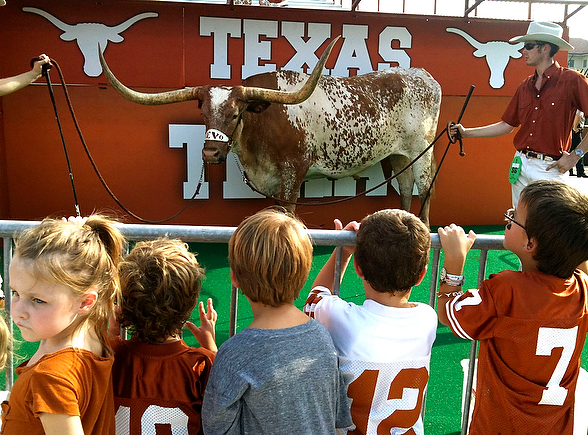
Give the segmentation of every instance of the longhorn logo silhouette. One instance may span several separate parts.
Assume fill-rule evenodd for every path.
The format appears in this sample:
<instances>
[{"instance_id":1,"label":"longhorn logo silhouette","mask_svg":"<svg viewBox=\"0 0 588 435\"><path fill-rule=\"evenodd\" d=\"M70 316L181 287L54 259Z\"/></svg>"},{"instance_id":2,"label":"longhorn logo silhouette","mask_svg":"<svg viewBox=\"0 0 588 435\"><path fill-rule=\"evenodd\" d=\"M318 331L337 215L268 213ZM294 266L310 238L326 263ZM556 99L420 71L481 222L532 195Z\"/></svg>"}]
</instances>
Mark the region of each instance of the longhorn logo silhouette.
<instances>
[{"instance_id":1,"label":"longhorn logo silhouette","mask_svg":"<svg viewBox=\"0 0 588 435\"><path fill-rule=\"evenodd\" d=\"M105 52L108 42L119 43L125 40L120 34L137 22L144 19L158 17L158 13L154 12L149 12L143 13L133 16L117 26L110 26L100 23L87 23L67 24L44 10L32 7L22 7L23 11L40 15L64 32L60 37L63 41L71 41L76 40L78 46L84 58L84 70L85 74L91 77L98 77L102 72L102 68L99 61L98 52L98 46L99 44Z\"/></svg>"},{"instance_id":2,"label":"longhorn logo silhouette","mask_svg":"<svg viewBox=\"0 0 588 435\"><path fill-rule=\"evenodd\" d=\"M445 30L450 33L454 33L460 35L476 49L473 54L476 57L485 57L488 66L490 70L490 76L489 83L492 88L500 88L505 84L504 76L504 72L511 58L520 58L522 55L519 50L523 47L523 43L511 44L506 41L490 41L483 43L478 41L461 29L449 27Z\"/></svg>"}]
</instances>

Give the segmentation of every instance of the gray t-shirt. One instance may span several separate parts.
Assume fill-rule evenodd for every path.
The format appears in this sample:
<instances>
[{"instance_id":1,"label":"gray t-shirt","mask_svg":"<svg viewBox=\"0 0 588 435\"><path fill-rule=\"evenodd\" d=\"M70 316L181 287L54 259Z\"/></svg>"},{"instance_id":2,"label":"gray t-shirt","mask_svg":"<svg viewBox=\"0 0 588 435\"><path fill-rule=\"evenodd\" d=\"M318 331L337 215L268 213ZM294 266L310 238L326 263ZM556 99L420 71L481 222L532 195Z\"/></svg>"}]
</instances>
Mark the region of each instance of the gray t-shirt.
<instances>
[{"instance_id":1,"label":"gray t-shirt","mask_svg":"<svg viewBox=\"0 0 588 435\"><path fill-rule=\"evenodd\" d=\"M345 385L339 371L337 355L330 336L322 324L311 319L306 323L293 327L281 329L245 329L226 341L220 348L213 364L204 396L202 411L203 430L206 435L231 434L261 435L266 434L290 434L327 435L335 434L335 427L344 428L352 425Z\"/></svg>"}]
</instances>

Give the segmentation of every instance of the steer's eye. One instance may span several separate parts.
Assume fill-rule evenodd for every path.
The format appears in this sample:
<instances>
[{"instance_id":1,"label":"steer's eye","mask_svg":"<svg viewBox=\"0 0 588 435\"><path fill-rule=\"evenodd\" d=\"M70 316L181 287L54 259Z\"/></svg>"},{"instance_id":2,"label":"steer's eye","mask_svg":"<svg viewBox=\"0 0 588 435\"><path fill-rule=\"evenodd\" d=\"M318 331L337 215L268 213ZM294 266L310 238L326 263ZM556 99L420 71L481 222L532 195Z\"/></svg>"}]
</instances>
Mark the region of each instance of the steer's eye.
<instances>
[{"instance_id":1,"label":"steer's eye","mask_svg":"<svg viewBox=\"0 0 588 435\"><path fill-rule=\"evenodd\" d=\"M232 117L233 120L238 118L238 114L234 114Z\"/></svg>"}]
</instances>

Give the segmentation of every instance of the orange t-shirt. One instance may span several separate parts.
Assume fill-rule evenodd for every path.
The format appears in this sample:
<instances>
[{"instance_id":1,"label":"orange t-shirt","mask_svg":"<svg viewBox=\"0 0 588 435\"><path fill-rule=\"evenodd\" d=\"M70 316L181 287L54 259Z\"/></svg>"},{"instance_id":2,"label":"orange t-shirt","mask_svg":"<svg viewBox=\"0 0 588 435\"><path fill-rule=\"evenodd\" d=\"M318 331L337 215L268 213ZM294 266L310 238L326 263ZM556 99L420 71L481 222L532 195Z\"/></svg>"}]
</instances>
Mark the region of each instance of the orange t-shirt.
<instances>
[{"instance_id":1,"label":"orange t-shirt","mask_svg":"<svg viewBox=\"0 0 588 435\"><path fill-rule=\"evenodd\" d=\"M27 360L15 370L18 377L10 393L9 400L2 403L2 435L44 435L42 424L38 417L42 413L60 414L80 416L85 435L115 435L114 407L111 371L113 359L99 356L86 350L68 348L44 356L34 365L27 367Z\"/></svg>"}]
</instances>

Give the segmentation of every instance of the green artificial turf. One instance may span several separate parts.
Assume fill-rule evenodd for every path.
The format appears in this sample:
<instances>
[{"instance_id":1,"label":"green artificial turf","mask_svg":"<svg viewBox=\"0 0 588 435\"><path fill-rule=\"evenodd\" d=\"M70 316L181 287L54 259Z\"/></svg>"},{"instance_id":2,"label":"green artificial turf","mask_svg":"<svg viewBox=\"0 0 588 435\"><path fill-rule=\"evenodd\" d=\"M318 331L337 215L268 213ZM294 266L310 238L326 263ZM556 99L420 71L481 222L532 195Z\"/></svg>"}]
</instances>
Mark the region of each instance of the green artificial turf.
<instances>
[{"instance_id":1,"label":"green artificial turf","mask_svg":"<svg viewBox=\"0 0 588 435\"><path fill-rule=\"evenodd\" d=\"M461 425L461 401L464 375L459 361L469 358L470 342L455 337L447 326L438 325L437 338L433 346L424 421L426 434L434 435L459 434ZM197 253L199 261L206 269L206 277L199 299L204 301L211 296L218 314L216 338L219 345L228 339L229 335L230 296L231 288L226 244L190 243L191 250ZM518 270L519 262L515 255L507 251L489 251L487 260L486 277L490 274L506 269ZM341 285L341 296L346 300L361 305L365 299L360 279L355 275L353 268L349 267ZM314 248L314 260L308 282L301 292L296 304L301 309L311 288L313 280L331 254L333 248L320 246ZM479 257L479 251L471 251L468 256L464 273L466 277L465 288L475 288L477 284ZM238 294L237 331L247 327L252 320L251 310L245 298ZM411 300L428 304L431 270L430 266L423 283L413 289ZM38 344L19 341L16 347L16 352L21 361L33 354ZM505 228L501 226L476 226L465 228L466 232L472 229L478 234L487 234L502 235ZM189 345L198 346L194 338L187 330L183 337ZM585 347L582 357L582 367L587 368L587 351ZM194 311L193 322L199 324L197 311ZM18 328L15 327L15 335L18 341ZM4 380L0 379L0 388L3 388ZM441 265L444 258L441 254Z\"/></svg>"}]
</instances>

